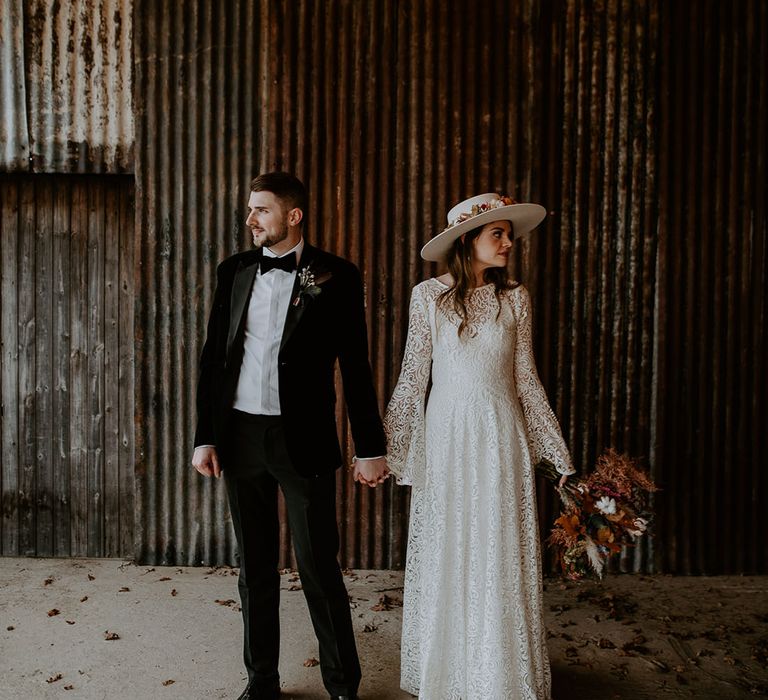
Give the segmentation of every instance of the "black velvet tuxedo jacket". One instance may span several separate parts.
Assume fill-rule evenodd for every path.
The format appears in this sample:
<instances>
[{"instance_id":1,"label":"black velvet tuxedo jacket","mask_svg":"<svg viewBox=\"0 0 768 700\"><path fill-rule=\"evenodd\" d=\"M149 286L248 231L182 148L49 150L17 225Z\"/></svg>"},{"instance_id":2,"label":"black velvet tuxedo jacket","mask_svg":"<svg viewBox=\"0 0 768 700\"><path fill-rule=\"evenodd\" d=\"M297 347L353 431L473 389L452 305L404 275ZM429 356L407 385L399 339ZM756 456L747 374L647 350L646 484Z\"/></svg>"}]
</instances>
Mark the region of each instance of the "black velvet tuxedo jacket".
<instances>
[{"instance_id":1,"label":"black velvet tuxedo jacket","mask_svg":"<svg viewBox=\"0 0 768 700\"><path fill-rule=\"evenodd\" d=\"M386 442L374 389L369 361L363 287L359 271L352 263L309 245L305 242L286 318L278 359L279 397L288 451L295 468L301 475L310 476L331 472L342 464L335 417L334 367L338 358L343 386L357 457L372 457L386 454ZM261 248L231 256L220 264L217 271L217 285L201 358L197 398L198 420L194 445L215 445L224 470L229 459L227 434L233 400L243 358L245 322L252 289L262 254ZM313 273L319 293L302 292L299 273L307 268Z\"/></svg>"}]
</instances>

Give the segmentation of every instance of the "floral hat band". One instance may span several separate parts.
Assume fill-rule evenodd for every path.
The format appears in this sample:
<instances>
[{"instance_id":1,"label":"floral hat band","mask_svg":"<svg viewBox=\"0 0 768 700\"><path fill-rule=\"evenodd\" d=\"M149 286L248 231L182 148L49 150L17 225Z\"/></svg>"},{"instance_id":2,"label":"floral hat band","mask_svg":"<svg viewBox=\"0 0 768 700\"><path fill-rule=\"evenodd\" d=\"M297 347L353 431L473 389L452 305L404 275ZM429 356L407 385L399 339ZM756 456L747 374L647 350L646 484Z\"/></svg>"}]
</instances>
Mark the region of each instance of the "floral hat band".
<instances>
[{"instance_id":1,"label":"floral hat band","mask_svg":"<svg viewBox=\"0 0 768 700\"><path fill-rule=\"evenodd\" d=\"M514 237L517 238L533 230L546 217L546 211L542 205L530 203L518 203L510 197L494 193L485 193L460 202L448 211L446 228L426 243L421 252L422 259L439 262L444 261L454 241L466 232L495 221L505 220L510 223Z\"/></svg>"},{"instance_id":2,"label":"floral hat band","mask_svg":"<svg viewBox=\"0 0 768 700\"><path fill-rule=\"evenodd\" d=\"M443 230L447 230L482 213L505 206L513 205L518 203L513 198L503 195L497 195L497 199L491 199L476 204L472 204L470 210L460 212L457 217L451 220L451 216L458 207L454 207L449 213L449 225Z\"/></svg>"}]
</instances>

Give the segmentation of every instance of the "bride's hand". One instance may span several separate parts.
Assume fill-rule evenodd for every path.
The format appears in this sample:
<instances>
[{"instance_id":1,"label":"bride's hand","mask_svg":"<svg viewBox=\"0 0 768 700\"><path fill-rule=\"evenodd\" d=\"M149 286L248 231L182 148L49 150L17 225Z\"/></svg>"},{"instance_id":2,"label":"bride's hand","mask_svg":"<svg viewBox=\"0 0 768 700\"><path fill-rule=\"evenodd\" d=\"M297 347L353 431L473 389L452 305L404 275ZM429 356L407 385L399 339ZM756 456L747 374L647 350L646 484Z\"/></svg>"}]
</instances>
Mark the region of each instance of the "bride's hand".
<instances>
[{"instance_id":1,"label":"bride's hand","mask_svg":"<svg viewBox=\"0 0 768 700\"><path fill-rule=\"evenodd\" d=\"M569 476L568 474L563 474L560 479L558 483L558 488L561 489L563 488Z\"/></svg>"},{"instance_id":2,"label":"bride's hand","mask_svg":"<svg viewBox=\"0 0 768 700\"><path fill-rule=\"evenodd\" d=\"M385 457L374 459L355 459L353 467L353 480L367 485L375 488L377 484L383 483L389 475Z\"/></svg>"}]
</instances>

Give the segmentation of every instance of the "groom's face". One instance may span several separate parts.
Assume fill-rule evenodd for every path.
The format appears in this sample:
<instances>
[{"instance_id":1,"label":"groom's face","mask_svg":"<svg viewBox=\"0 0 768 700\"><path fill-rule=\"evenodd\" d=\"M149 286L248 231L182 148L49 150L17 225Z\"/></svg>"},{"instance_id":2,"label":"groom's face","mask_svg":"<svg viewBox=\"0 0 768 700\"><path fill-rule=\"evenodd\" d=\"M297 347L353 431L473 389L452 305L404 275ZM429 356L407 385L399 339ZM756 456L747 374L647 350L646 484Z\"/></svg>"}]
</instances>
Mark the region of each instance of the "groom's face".
<instances>
[{"instance_id":1,"label":"groom's face","mask_svg":"<svg viewBox=\"0 0 768 700\"><path fill-rule=\"evenodd\" d=\"M254 245L258 247L272 247L286 239L289 233L287 217L282 203L272 192L266 191L250 192L249 205L249 214L246 220L247 226L251 229Z\"/></svg>"}]
</instances>

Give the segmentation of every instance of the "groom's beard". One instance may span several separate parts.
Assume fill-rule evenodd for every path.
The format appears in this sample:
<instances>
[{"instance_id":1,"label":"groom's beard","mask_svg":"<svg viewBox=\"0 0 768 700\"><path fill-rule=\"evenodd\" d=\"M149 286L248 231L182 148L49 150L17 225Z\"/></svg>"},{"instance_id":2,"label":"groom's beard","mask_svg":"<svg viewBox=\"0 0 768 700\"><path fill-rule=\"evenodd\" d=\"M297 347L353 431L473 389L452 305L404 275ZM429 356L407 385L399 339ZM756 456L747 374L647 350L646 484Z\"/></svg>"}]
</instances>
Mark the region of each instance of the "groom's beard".
<instances>
[{"instance_id":1,"label":"groom's beard","mask_svg":"<svg viewBox=\"0 0 768 700\"><path fill-rule=\"evenodd\" d=\"M265 235L264 230L256 231L251 230L254 244L257 248L269 248L279 243L288 237L288 225L283 223L279 228Z\"/></svg>"}]
</instances>

